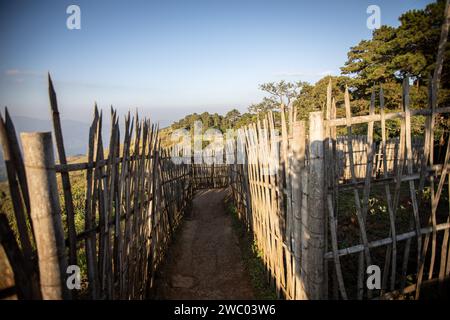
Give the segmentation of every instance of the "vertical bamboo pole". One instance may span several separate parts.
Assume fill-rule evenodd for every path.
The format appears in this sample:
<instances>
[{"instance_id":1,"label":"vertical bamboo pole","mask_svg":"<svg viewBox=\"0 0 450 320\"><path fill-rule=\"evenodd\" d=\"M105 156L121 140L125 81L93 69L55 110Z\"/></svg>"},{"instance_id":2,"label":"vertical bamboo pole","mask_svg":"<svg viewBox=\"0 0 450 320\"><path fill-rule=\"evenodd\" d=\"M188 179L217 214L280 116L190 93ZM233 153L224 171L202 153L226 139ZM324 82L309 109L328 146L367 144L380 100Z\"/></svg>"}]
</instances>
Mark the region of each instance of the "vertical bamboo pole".
<instances>
[{"instance_id":1,"label":"vertical bamboo pole","mask_svg":"<svg viewBox=\"0 0 450 320\"><path fill-rule=\"evenodd\" d=\"M328 124L331 118L332 98L332 82L330 77L327 89L326 105L325 116L326 123L325 132L324 157L325 167L325 172L324 172L326 184L325 185L327 195L328 193L328 188L332 187L334 183L333 179L334 175L332 171L333 167L331 164L332 162L332 147L331 130ZM328 284L329 280L328 273L329 272L328 261L326 258L324 261L324 290L325 294L324 299L328 299ZM329 215L325 214L325 246L324 251L328 253L328 216ZM335 196L333 191L333 200Z\"/></svg>"},{"instance_id":2,"label":"vertical bamboo pole","mask_svg":"<svg viewBox=\"0 0 450 320\"><path fill-rule=\"evenodd\" d=\"M39 264L41 288L43 299L60 299L69 298L64 282L67 265L65 254L65 250L63 230L61 220L61 211L57 186L54 157L51 132L43 133L22 133L21 137L25 161L26 175L30 193L31 217L35 233Z\"/></svg>"},{"instance_id":3,"label":"vertical bamboo pole","mask_svg":"<svg viewBox=\"0 0 450 320\"><path fill-rule=\"evenodd\" d=\"M89 133L88 155L87 156L89 165L92 166L87 169L86 174L86 188L85 211L85 230L92 230L95 224L95 213L93 209L94 206L92 201L95 182L93 178L93 166L94 148L95 136L97 131L98 121L98 112L97 105L95 105L94 112L94 117ZM96 236L94 232L91 232L85 242L86 250L86 255L87 269L91 298L96 300L98 295L97 281L98 277L98 272L96 262Z\"/></svg>"},{"instance_id":4,"label":"vertical bamboo pole","mask_svg":"<svg viewBox=\"0 0 450 320\"><path fill-rule=\"evenodd\" d=\"M301 271L300 265L301 261L301 215L302 195L301 176L304 169L305 151L305 125L303 121L295 121L293 125L293 135L292 144L293 158L291 171L292 173L292 203L294 224L293 227L294 244L295 274L295 293L294 298L299 299L303 290L303 286L300 275Z\"/></svg>"},{"instance_id":5,"label":"vertical bamboo pole","mask_svg":"<svg viewBox=\"0 0 450 320\"><path fill-rule=\"evenodd\" d=\"M308 181L309 203L307 215L302 217L302 235L301 239L302 247L302 277L305 284L306 294L306 299L320 299L324 297L323 282L324 265L323 263L325 230L324 201L324 192L325 188L324 173L324 122L322 112L315 112L310 113L309 124L309 174ZM305 222L303 218L306 218Z\"/></svg>"}]
</instances>

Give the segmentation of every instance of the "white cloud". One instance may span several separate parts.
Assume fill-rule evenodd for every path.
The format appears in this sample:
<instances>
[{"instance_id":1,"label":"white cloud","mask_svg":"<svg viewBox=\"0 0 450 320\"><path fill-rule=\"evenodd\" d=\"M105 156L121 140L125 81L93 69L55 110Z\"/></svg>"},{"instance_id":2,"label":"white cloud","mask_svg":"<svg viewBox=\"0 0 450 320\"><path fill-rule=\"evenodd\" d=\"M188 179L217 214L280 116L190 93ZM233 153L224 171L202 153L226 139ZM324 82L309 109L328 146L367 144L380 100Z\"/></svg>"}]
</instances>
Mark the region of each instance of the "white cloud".
<instances>
[{"instance_id":1,"label":"white cloud","mask_svg":"<svg viewBox=\"0 0 450 320\"><path fill-rule=\"evenodd\" d=\"M324 70L326 71L312 72L280 72L275 74L276 76L291 77L321 77L329 75L337 74L339 73L334 72L331 70Z\"/></svg>"},{"instance_id":2,"label":"white cloud","mask_svg":"<svg viewBox=\"0 0 450 320\"><path fill-rule=\"evenodd\" d=\"M318 74L321 76L333 75L333 71L329 70L325 70L327 71L324 71Z\"/></svg>"},{"instance_id":3,"label":"white cloud","mask_svg":"<svg viewBox=\"0 0 450 320\"><path fill-rule=\"evenodd\" d=\"M5 73L6 75L11 76L17 75L21 73L20 72L18 69L8 69L10 70L6 70Z\"/></svg>"},{"instance_id":4,"label":"white cloud","mask_svg":"<svg viewBox=\"0 0 450 320\"><path fill-rule=\"evenodd\" d=\"M44 76L45 74L46 73L33 71L14 69L8 69L6 70L5 71L5 75L13 77L21 75L19 76Z\"/></svg>"}]
</instances>

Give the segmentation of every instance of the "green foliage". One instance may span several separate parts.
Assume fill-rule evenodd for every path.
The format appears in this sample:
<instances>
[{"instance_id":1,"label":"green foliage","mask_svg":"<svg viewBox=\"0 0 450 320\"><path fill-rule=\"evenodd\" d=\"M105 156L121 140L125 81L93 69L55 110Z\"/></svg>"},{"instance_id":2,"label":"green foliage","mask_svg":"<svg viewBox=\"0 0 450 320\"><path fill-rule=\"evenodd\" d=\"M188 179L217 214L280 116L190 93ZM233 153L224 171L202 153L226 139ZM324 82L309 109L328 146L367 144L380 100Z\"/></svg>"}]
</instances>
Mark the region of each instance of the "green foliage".
<instances>
[{"instance_id":1,"label":"green foliage","mask_svg":"<svg viewBox=\"0 0 450 320\"><path fill-rule=\"evenodd\" d=\"M400 84L406 75L414 81L415 92L411 92L411 100L412 106L422 107L426 106L426 97L429 78L434 70L444 13L445 0L438 0L437 2L430 4L423 10L410 10L399 17L400 25L396 28L388 26L384 26L374 31L371 40L364 40L350 49L346 63L341 69L343 74L352 76L351 83L355 99L369 99L371 88L375 85L382 85L385 90L386 103L388 108L397 108L400 101ZM450 79L450 69L448 63L444 63L441 85L444 90L440 96L439 104L444 104L449 101L448 91ZM450 47L447 45L446 58L450 57Z\"/></svg>"},{"instance_id":2,"label":"green foliage","mask_svg":"<svg viewBox=\"0 0 450 320\"><path fill-rule=\"evenodd\" d=\"M209 128L213 128L218 129L223 133L225 133L227 129L234 129L239 128L253 122L256 118L256 115L248 113L241 114L237 109L233 109L224 116L220 115L217 113L212 114L205 112L199 115L196 113L187 115L182 119L172 124L171 127L172 130L179 129L185 129L193 131L195 121L201 121L203 126L203 132Z\"/></svg>"},{"instance_id":3,"label":"green foliage","mask_svg":"<svg viewBox=\"0 0 450 320\"><path fill-rule=\"evenodd\" d=\"M233 221L233 227L238 235L239 243L245 267L249 274L255 297L258 300L277 300L276 292L271 288L267 281L265 268L262 253L257 246L251 235L246 230L244 226L237 216L236 208L232 205L228 205L228 211L232 217Z\"/></svg>"}]
</instances>

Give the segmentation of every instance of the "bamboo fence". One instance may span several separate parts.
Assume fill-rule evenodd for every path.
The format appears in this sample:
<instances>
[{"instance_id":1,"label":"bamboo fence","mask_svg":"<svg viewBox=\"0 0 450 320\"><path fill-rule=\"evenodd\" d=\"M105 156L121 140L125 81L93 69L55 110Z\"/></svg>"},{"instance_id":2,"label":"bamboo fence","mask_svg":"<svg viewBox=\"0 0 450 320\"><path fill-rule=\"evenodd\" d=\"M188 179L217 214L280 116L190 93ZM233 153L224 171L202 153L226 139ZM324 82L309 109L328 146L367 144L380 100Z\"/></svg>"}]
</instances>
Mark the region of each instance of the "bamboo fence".
<instances>
[{"instance_id":1,"label":"bamboo fence","mask_svg":"<svg viewBox=\"0 0 450 320\"><path fill-rule=\"evenodd\" d=\"M328 120L326 124L327 138L326 162L328 181L328 192L326 198L328 208L329 224L328 228L331 235L332 250L325 254L325 259L333 259L335 267L333 272L334 297L348 298L349 294L344 282L344 278L341 267L341 260L349 255L358 253L358 267L355 299L372 298L377 294L384 298L386 292L408 293L415 292L415 297L419 298L425 260L429 259L428 280L438 276L434 271L437 248L437 240L436 235L438 230L448 233L448 213L443 215L440 225L436 219L436 209L446 177L449 148L444 162L436 166L433 162L433 151L435 139L433 135L434 119L439 113L449 113L448 107L439 109L432 106L427 110L410 110L409 105L409 81L406 77L403 84L403 112L395 114L385 113L383 91L379 91L380 114L375 114L375 91L373 92L369 117L351 117L348 91L346 91L345 107L346 113L345 123L333 117L335 113L331 103L331 111L327 113ZM340 183L336 173L336 145L335 128L340 125L345 125L350 136L353 123L368 123L366 145L367 163L364 181L357 181L355 163L350 159L350 182ZM354 197L354 207L360 235L360 243L346 248L338 248L339 225L338 216L344 214L339 209L339 194L342 190L352 190ZM384 193L375 195L384 200L389 216L389 234L382 238L372 235L369 222L374 220L368 215L369 199L376 188L384 189ZM364 283L366 269L374 260L374 252L379 255L384 245L384 260L378 257L377 261L382 263L383 277L381 290L372 291L367 289ZM392 159L389 153L386 126L386 120L401 118L401 136L395 142L395 151L390 167L388 159ZM414 138L411 133L411 116L426 115L425 146L418 143L416 148L413 147ZM381 173L378 178L374 173L373 166L376 147L373 141L374 121L381 121L382 140L378 150L382 162ZM442 238L441 267L439 274L439 283L443 283L444 276L448 276L450 270L445 271L447 256L448 236ZM402 227L397 219L400 213L399 201L410 204L406 213L409 217L409 228L401 233L397 230ZM431 188L431 208L420 206L425 185ZM433 237L432 252L431 256L427 256L428 240L431 232ZM405 289L407 275L416 280ZM438 190L435 194L434 178L440 181ZM409 259L413 246L416 253L416 259ZM352 145L348 140L348 151L352 154ZM429 217L426 227L421 225ZM401 258L402 265L396 265ZM402 195L407 188L407 195Z\"/></svg>"},{"instance_id":2,"label":"bamboo fence","mask_svg":"<svg viewBox=\"0 0 450 320\"><path fill-rule=\"evenodd\" d=\"M353 155L353 162L356 179L364 179L366 175L366 171L368 162L367 147L367 136L360 135L354 136L343 135L336 137L336 147L338 166L338 173L344 182L351 180L351 175L349 153L349 139L352 143ZM378 175L382 175L384 170L383 161L384 161L383 156L385 153L387 165L386 168L388 174L396 173L395 160L398 155L399 145L399 138L391 138L386 140L385 146L386 152L384 153L382 149L384 145L380 142L374 142L374 147L377 151L373 157L372 170ZM413 167L416 171L420 165L420 159L423 152L423 138L415 136L417 137L412 137L412 145Z\"/></svg>"},{"instance_id":3,"label":"bamboo fence","mask_svg":"<svg viewBox=\"0 0 450 320\"><path fill-rule=\"evenodd\" d=\"M1 243L10 265L14 271L15 287L3 290L4 294L26 299L59 299L77 298L77 290L67 291L65 269L67 265L85 265L81 279L85 290L80 291L80 298L103 299L143 299L152 291L155 273L163 258L172 235L189 205L193 191L191 165L174 165L169 156L169 151L161 148L157 126L151 124L149 120L127 114L122 137L117 112L111 108L111 122L109 144L104 146L102 134L103 114L95 107L93 120L90 127L87 160L81 163L68 163L65 154L56 96L49 77L49 91L59 163L55 164L50 133L35 133L31 138L22 133L23 158L13 123L7 110L0 122L0 136L8 172L9 187L14 207L14 223L18 236L12 231L4 215L0 215ZM75 172L82 172L85 183L84 207L75 214L71 178ZM55 214L46 218L50 225L42 225L40 211ZM58 194L62 194L64 221L61 225L61 212ZM47 202L45 197L50 197L53 210L40 208ZM81 230L77 230L75 220L84 220ZM46 229L56 233L53 237L41 238L47 234ZM42 147L46 150L39 153L36 146ZM56 185L56 176L61 180L60 186ZM54 253L60 258L56 261L51 257ZM53 183L41 184L48 180ZM38 172L33 168L43 168ZM60 222L52 225L56 219Z\"/></svg>"},{"instance_id":4,"label":"bamboo fence","mask_svg":"<svg viewBox=\"0 0 450 320\"><path fill-rule=\"evenodd\" d=\"M407 78L404 82L403 112L385 113L383 91L379 91L380 113L375 112L375 93L373 94L369 116L351 116L348 90L345 101L346 118L335 119L336 109L329 84L328 107L325 112L311 113L306 135L306 123L296 120L291 108L287 111L282 108L279 130L281 135L276 134L274 116L270 113L256 123L243 128L247 163L230 165L231 191L239 216L253 234L266 268L268 279L275 287L279 296L289 299L362 298L390 297L394 294L414 292L418 299L425 269L428 281L438 280L441 285L449 275L450 267L448 249L449 218L448 209L441 209L438 220L436 213L448 173L449 149L440 163L433 163L434 138L431 129L434 125L431 120L439 114L449 114L450 108L438 108L409 110L409 84ZM386 227L380 232L372 227L377 217L369 217L370 199L385 203L388 215L385 219ZM365 287L366 268L376 262L382 268L383 284L381 290L370 290ZM411 135L411 120L412 116L425 116L427 125L424 137ZM386 122L388 120L401 119L400 137L387 140ZM356 226L352 231L339 225L340 217L344 220L354 214ZM352 126L367 124L367 136L352 136ZM373 137L375 121L381 121L382 139L376 144ZM432 189L430 206L421 205L424 187ZM410 221L406 228L398 218L400 201L408 205L401 219ZM360 238L351 245L339 241L352 232ZM347 126L348 136L336 136L336 126ZM269 159L273 148L280 148L275 162ZM344 282L349 282L354 294L350 293ZM237 142L228 152L233 152L240 146ZM440 253L439 270L434 266ZM342 261L352 255L346 263L344 272ZM406 287L407 279L416 279ZM437 191L434 185L435 180L439 181ZM341 199L346 192L352 196ZM414 251L417 259L409 257ZM378 255L377 259L372 258L374 252ZM348 266L357 265L356 270Z\"/></svg>"},{"instance_id":5,"label":"bamboo fence","mask_svg":"<svg viewBox=\"0 0 450 320\"><path fill-rule=\"evenodd\" d=\"M235 140L228 140L224 150L209 150L199 162L175 164L170 158L171 152L160 147L158 128L147 120L126 115L122 140L117 113L112 108L109 145L103 146L102 127L103 115L95 108L89 136L87 161L79 163L66 163L56 97L50 80L50 96L55 134L59 163L55 163L51 138L48 133L22 134L22 153L8 110L0 123L0 135L7 167L10 191L13 200L16 235L11 229L4 215L0 215L1 244L14 272L15 288L1 291L27 299L58 299L81 298L104 299L143 299L151 293L157 268L163 259L171 238L196 189L229 187L239 217L253 235L267 271L267 279L276 289L279 296L287 299L372 298L412 293L419 299L421 283L436 281L442 284L449 275L450 267L448 249L449 220L439 205L448 172L449 147L442 162L434 159L434 120L438 114L450 113L449 107L414 110L409 109L409 82L404 80L403 112L385 113L383 91L379 91L379 113L376 113L374 90L369 116L351 116L348 90L345 95L346 118L336 118L336 108L329 84L326 111L311 113L309 122L298 121L294 109L282 107L279 125L271 112L255 123L239 130ZM65 287L67 265L85 263L83 278L86 290L70 291ZM82 171L85 182L84 209L76 214L71 186L71 174ZM369 199L385 202L388 222L382 232L374 231ZM364 286L366 267L374 263L382 266L382 289L373 291ZM414 116L425 116L426 124L425 137L412 136L410 118ZM387 140L386 121L401 120L400 136ZM367 124L367 136L352 136L352 127ZM401 225L399 207L407 202L406 214L409 226ZM424 187L431 189L431 208L424 206ZM374 124L380 122L382 140L374 143ZM338 125L347 127L347 136L335 136ZM353 231L357 236L356 242L340 241ZM345 221L354 217L356 227L349 231ZM78 231L75 222L80 215L85 225ZM235 162L226 162L231 154ZM61 205L65 214L61 222Z\"/></svg>"},{"instance_id":6,"label":"bamboo fence","mask_svg":"<svg viewBox=\"0 0 450 320\"><path fill-rule=\"evenodd\" d=\"M306 232L306 225L301 225L301 215L306 213L305 208L305 177L306 171L310 170L320 174L316 167L312 166L307 167L305 123L292 120L294 116L291 108L287 117L284 110L281 113L281 137L275 127L274 115L270 113L256 123L244 128L238 136L242 140L229 150L236 152L238 148L245 147L245 164L234 164L230 166L230 181L232 194L237 211L242 220L252 232L257 246L261 253L267 272L268 279L276 289L278 295L290 299L303 298L304 289L300 288L303 282L299 277L301 267L306 268L301 259L302 249L299 245L302 229ZM316 252L309 250L310 256L314 256Z\"/></svg>"}]
</instances>

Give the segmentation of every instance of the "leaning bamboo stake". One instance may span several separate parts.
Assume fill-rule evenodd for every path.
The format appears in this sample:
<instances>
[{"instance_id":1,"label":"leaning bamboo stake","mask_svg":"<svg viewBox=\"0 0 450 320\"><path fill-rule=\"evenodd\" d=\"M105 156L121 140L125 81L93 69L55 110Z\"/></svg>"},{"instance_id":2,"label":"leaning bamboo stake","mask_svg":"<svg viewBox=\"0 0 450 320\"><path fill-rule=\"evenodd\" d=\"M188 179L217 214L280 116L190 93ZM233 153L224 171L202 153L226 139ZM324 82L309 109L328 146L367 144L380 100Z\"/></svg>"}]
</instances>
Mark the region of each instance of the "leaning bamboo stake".
<instances>
[{"instance_id":1,"label":"leaning bamboo stake","mask_svg":"<svg viewBox=\"0 0 450 320\"><path fill-rule=\"evenodd\" d=\"M434 112L437 107L437 101L440 82L444 59L444 54L447 42L448 34L450 26L450 0L447 0L444 15L444 20L441 31L441 36L439 44L436 65L431 83L431 100L430 98L432 112L431 121L431 128L427 127L427 133L428 141L424 141L429 143L429 147L425 149L427 150L431 147L430 160L430 164L433 165L433 156L434 134L433 128L436 114ZM436 214L432 207L431 221L433 226L432 241L432 251L429 274L429 279L431 279L433 274L434 264L436 252ZM441 258L441 265L439 273L439 278L442 283L443 277L443 267L445 259L443 254L446 252L446 248L443 243ZM439 198L434 196L434 179L431 177L431 182L433 205L431 206L434 207L434 202L438 202ZM425 257L429 239L429 234L425 238L422 256L422 261ZM423 267L421 264L419 272L418 283L421 281L423 271ZM418 285L416 292L416 297L420 296L419 295L420 286ZM448 231L446 231L444 238L448 238ZM428 134L429 130L432 134Z\"/></svg>"},{"instance_id":2,"label":"leaning bamboo stake","mask_svg":"<svg viewBox=\"0 0 450 320\"><path fill-rule=\"evenodd\" d=\"M12 146L10 142L10 138L6 129L6 124L0 114L0 144L2 145L3 153L8 180L8 184L13 205L14 215L16 220L19 237L25 256L31 258L32 252L32 247L26 221L25 210L17 179L17 175L16 162L13 157ZM27 262L27 269L31 270L31 265Z\"/></svg>"},{"instance_id":3,"label":"leaning bamboo stake","mask_svg":"<svg viewBox=\"0 0 450 320\"><path fill-rule=\"evenodd\" d=\"M337 222L334 216L334 212L332 196L331 194L328 194L327 199L329 218L331 238L333 252L333 256L335 264L336 274L338 285L341 295L344 300L348 299L343 278L340 260L337 253L338 249L337 232Z\"/></svg>"},{"instance_id":4,"label":"leaning bamboo stake","mask_svg":"<svg viewBox=\"0 0 450 320\"><path fill-rule=\"evenodd\" d=\"M405 135L406 139L407 161L407 171L409 175L413 174L412 144L411 143L411 118L409 106L409 79L407 76L404 80L404 100L405 122L406 128ZM409 181L410 194L413 208L413 212L416 226L417 237L418 247L418 264L421 259L420 254L421 247L420 226L419 210L416 197L416 193L415 184L413 180Z\"/></svg>"},{"instance_id":5,"label":"leaning bamboo stake","mask_svg":"<svg viewBox=\"0 0 450 320\"><path fill-rule=\"evenodd\" d=\"M363 193L363 201L362 214L364 219L366 219L368 208L368 201L370 193L371 182L372 174L372 168L374 152L373 143L373 133L374 125L373 121L368 122L367 137L367 141L366 145L367 159L365 177ZM372 116L375 112L375 90L373 89L371 97L370 107L369 111Z\"/></svg>"},{"instance_id":6,"label":"leaning bamboo stake","mask_svg":"<svg viewBox=\"0 0 450 320\"><path fill-rule=\"evenodd\" d=\"M403 103L405 114L405 132L406 154L407 171L410 176L413 172L412 161L411 138L411 123L409 105L409 79L406 77L403 82ZM421 257L420 253L422 244L422 239L420 233L420 222L418 209L418 205L417 201L416 196L415 184L413 180L409 180L409 186L410 194L413 210L413 215L414 221L417 237L417 262L418 266L420 265ZM408 259L408 256L406 256L405 263ZM408 247L410 242L407 242Z\"/></svg>"},{"instance_id":7,"label":"leaning bamboo stake","mask_svg":"<svg viewBox=\"0 0 450 320\"><path fill-rule=\"evenodd\" d=\"M436 213L439 202L440 197L446 180L448 171L448 167L450 160L450 138L448 141L444 164L438 186L435 196L432 200L431 216L432 218L432 235L434 237L437 232L436 217ZM424 242L424 250L421 257L419 266L419 270L416 289L416 299L418 299L420 295L420 291L424 269L424 260L426 253L426 248L428 247L429 235L428 233ZM434 267L433 266L433 259L434 255L432 251L432 258L430 268ZM432 249L435 247L436 240L433 237L433 246ZM432 273L432 270L429 271Z\"/></svg>"},{"instance_id":8,"label":"leaning bamboo stake","mask_svg":"<svg viewBox=\"0 0 450 320\"><path fill-rule=\"evenodd\" d=\"M374 154L373 139L373 134L374 124L372 120L368 124L367 134L366 153L367 156L365 177L363 193L362 216L364 223L366 222L368 209L368 202L370 193L372 174L372 167ZM375 113L375 90L373 87L370 104L370 108L369 110L371 116ZM360 268L364 268L364 264L363 255L360 255L359 260ZM372 292L368 289L368 298L371 299L372 297Z\"/></svg>"},{"instance_id":9,"label":"leaning bamboo stake","mask_svg":"<svg viewBox=\"0 0 450 320\"><path fill-rule=\"evenodd\" d=\"M29 207L30 209L28 190L24 165L20 149L19 143L17 137L15 128L7 107L5 107L5 116L4 123L6 134L8 137L9 144L11 155L13 160L19 184L27 215L28 218L31 219L30 212Z\"/></svg>"},{"instance_id":10,"label":"leaning bamboo stake","mask_svg":"<svg viewBox=\"0 0 450 320\"><path fill-rule=\"evenodd\" d=\"M391 278L391 291L394 291L396 272L396 266L397 248L396 235L395 218L390 189L389 184L385 184L385 191L386 199L390 222L390 235L393 241L391 247L390 245L387 249L385 261L385 267L384 269L381 294L383 294L383 291L386 287L387 278L389 273L388 269L390 262L390 255L392 251ZM381 126L382 140L381 146L383 171L383 175L386 179L388 176L387 169L386 136L385 111L384 110L384 96L383 89L381 86L379 95L380 101Z\"/></svg>"},{"instance_id":11,"label":"leaning bamboo stake","mask_svg":"<svg viewBox=\"0 0 450 320\"><path fill-rule=\"evenodd\" d=\"M351 139L352 135L351 121L351 115L350 100L349 95L348 88L346 88L345 93L345 104L347 125L348 141L348 147L350 166L351 177L352 183L356 183L355 172L353 157L353 144ZM354 188L354 196L357 213L358 222L360 230L361 239L365 248L364 252L366 260L367 265L371 265L370 251L368 246L368 242L364 219L361 212L361 206L359 194L358 189ZM361 263L360 265L358 275L358 298L361 299L363 298L363 288L362 284L363 274L364 270L361 269Z\"/></svg>"},{"instance_id":12,"label":"leaning bamboo stake","mask_svg":"<svg viewBox=\"0 0 450 320\"><path fill-rule=\"evenodd\" d=\"M436 65L434 72L432 85L433 89L432 100L432 111L437 107L437 100L441 76L444 61L445 51L448 39L448 35L450 27L450 0L447 0L445 10L444 16L444 20L441 31L441 36L439 44ZM449 272L445 272L445 254L447 250L448 234L447 230L444 236L444 241L442 245L441 256L441 261L439 273L439 281L442 287L443 281L446 273L448 275ZM450 270L450 255L449 253L447 264L447 270ZM432 276L432 272L430 272L430 276Z\"/></svg>"},{"instance_id":13,"label":"leaning bamboo stake","mask_svg":"<svg viewBox=\"0 0 450 320\"><path fill-rule=\"evenodd\" d=\"M69 298L70 296L65 288L64 282L67 265L65 254L65 250L63 230L61 220L61 210L59 201L56 177L54 169L55 165L51 133L22 133L21 137L24 155L27 180L30 192L31 215L36 238L36 243L39 263L41 290L43 299L57 299Z\"/></svg>"},{"instance_id":14,"label":"leaning bamboo stake","mask_svg":"<svg viewBox=\"0 0 450 320\"><path fill-rule=\"evenodd\" d=\"M40 290L33 278L34 274L29 271L27 259L28 259L21 250L18 243L14 232L11 228L6 214L0 213L0 265L5 266L2 262L2 259L6 259L6 265L9 264L13 272L9 272L8 268L0 269L0 276L4 285L10 283L15 286L17 295L18 298L28 300L36 299L41 299Z\"/></svg>"},{"instance_id":15,"label":"leaning bamboo stake","mask_svg":"<svg viewBox=\"0 0 450 320\"><path fill-rule=\"evenodd\" d=\"M449 275L450 271L450 253L448 249L449 245L450 245L449 240L449 233L450 235L449 229L446 229L444 233L444 234L441 247L441 256L438 279L439 279L440 286L440 290L443 291L445 288L444 284L445 278L445 277ZM450 222L450 212L449 210L449 215L447 218L447 223ZM449 172L448 176L449 182L450 180L450 174ZM450 196L450 187L448 191L449 193ZM447 264L447 269L446 267Z\"/></svg>"},{"instance_id":16,"label":"leaning bamboo stake","mask_svg":"<svg viewBox=\"0 0 450 320\"><path fill-rule=\"evenodd\" d=\"M92 299L97 299L98 295L97 280L98 274L96 262L96 238L95 233L91 232L85 242L87 267L90 292ZM93 211L92 194L94 187L93 176L93 168L88 168L86 174L86 189L85 212L85 230L91 230L95 225L95 212ZM96 135L98 123L98 110L95 104L94 113L94 118L89 132L88 155L88 162L91 166L93 164L95 135Z\"/></svg>"},{"instance_id":17,"label":"leaning bamboo stake","mask_svg":"<svg viewBox=\"0 0 450 320\"><path fill-rule=\"evenodd\" d=\"M71 188L69 174L68 172L61 172L61 176L64 195L64 201L67 220L67 226L69 238L69 261L71 265L77 265L76 240L76 234L74 212L72 193ZM50 75L49 73L48 75L49 95L52 118L55 138L58 154L59 163L63 165L67 164L66 155L64 146L63 137L56 95Z\"/></svg>"}]
</instances>

